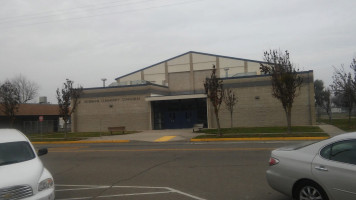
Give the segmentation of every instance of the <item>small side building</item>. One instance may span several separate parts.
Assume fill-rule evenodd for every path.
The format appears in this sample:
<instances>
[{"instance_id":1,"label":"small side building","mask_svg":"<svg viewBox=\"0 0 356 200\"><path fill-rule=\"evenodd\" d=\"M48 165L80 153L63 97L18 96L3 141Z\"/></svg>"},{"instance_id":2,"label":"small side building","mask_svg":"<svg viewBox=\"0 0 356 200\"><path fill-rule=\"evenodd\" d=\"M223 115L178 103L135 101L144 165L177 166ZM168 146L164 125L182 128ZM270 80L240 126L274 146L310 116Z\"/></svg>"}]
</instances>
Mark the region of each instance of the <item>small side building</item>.
<instances>
[{"instance_id":1,"label":"small side building","mask_svg":"<svg viewBox=\"0 0 356 200\"><path fill-rule=\"evenodd\" d=\"M251 60L190 51L123 76L118 77L109 87L85 88L76 111L72 116L72 130L81 132L88 131L107 131L108 127L124 126L129 130L170 129L191 128L195 124L200 123L209 128L216 128L216 121L211 104L206 96L203 84L206 78L210 77L213 64L217 69L217 75L223 80L224 88L232 88L237 92L238 102L233 114L233 127L286 126L286 119L284 111L280 102L272 96L272 89L270 76L261 74L259 69L261 61ZM305 78L298 97L294 101L292 112L292 125L315 125L313 71L305 71L300 74ZM221 127L230 127L230 115L223 104L220 111Z\"/></svg>"},{"instance_id":2,"label":"small side building","mask_svg":"<svg viewBox=\"0 0 356 200\"><path fill-rule=\"evenodd\" d=\"M20 130L25 133L40 133L41 131L45 133L53 132L57 132L58 130L59 113L59 109L58 105L54 104L20 104L15 116L15 121L12 127ZM9 117L4 115L4 113L0 112L0 128L10 127L10 121Z\"/></svg>"}]
</instances>

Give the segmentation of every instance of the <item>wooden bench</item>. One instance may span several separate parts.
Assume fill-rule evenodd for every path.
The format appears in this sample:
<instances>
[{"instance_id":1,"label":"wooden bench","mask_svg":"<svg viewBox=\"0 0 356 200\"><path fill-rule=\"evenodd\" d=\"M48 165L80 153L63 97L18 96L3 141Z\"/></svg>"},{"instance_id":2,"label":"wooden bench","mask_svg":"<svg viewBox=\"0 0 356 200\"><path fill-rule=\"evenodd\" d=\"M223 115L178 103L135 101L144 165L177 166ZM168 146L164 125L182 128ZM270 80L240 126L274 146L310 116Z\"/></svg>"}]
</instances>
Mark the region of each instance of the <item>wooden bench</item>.
<instances>
[{"instance_id":1,"label":"wooden bench","mask_svg":"<svg viewBox=\"0 0 356 200\"><path fill-rule=\"evenodd\" d=\"M193 128L193 132L200 131L202 128L203 130L204 124L194 124Z\"/></svg>"},{"instance_id":2,"label":"wooden bench","mask_svg":"<svg viewBox=\"0 0 356 200\"><path fill-rule=\"evenodd\" d=\"M125 131L125 126L121 126L117 127L108 127L108 130L112 136L112 132L115 132L122 131L123 134Z\"/></svg>"}]
</instances>

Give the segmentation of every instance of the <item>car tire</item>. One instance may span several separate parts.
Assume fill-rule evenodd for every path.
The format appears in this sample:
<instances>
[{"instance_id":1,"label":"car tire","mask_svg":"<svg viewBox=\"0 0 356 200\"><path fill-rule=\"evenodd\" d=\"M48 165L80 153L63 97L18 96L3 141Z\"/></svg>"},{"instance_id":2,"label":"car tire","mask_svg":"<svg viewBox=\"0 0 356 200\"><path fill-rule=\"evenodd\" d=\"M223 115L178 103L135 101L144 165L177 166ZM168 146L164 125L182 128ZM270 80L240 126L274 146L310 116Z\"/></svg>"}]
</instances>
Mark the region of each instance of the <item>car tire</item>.
<instances>
[{"instance_id":1,"label":"car tire","mask_svg":"<svg viewBox=\"0 0 356 200\"><path fill-rule=\"evenodd\" d=\"M310 181L306 181L301 184L296 188L295 199L296 200L307 200L312 199L325 200L329 200L329 199L326 193L319 185L315 183Z\"/></svg>"}]
</instances>

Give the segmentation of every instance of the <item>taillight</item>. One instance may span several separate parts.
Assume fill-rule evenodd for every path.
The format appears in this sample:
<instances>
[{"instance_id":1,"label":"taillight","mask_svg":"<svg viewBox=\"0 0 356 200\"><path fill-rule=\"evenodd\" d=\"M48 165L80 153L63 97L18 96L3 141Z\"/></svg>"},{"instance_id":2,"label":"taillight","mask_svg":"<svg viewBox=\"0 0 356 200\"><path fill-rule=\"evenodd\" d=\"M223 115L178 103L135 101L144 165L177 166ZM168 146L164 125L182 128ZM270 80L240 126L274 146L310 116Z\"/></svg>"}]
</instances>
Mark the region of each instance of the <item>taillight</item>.
<instances>
[{"instance_id":1,"label":"taillight","mask_svg":"<svg viewBox=\"0 0 356 200\"><path fill-rule=\"evenodd\" d=\"M271 157L270 156L269 162L269 166L271 166L275 165L279 163L279 160L275 158Z\"/></svg>"}]
</instances>

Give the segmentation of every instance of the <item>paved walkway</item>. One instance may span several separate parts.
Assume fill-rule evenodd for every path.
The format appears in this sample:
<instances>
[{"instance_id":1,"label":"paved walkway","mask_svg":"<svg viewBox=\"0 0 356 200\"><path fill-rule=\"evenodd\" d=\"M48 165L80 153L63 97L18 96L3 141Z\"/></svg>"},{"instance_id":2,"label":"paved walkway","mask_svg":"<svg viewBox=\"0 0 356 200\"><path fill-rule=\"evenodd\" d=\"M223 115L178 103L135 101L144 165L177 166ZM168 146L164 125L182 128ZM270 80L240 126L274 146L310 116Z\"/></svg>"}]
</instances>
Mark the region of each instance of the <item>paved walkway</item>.
<instances>
[{"instance_id":1,"label":"paved walkway","mask_svg":"<svg viewBox=\"0 0 356 200\"><path fill-rule=\"evenodd\" d=\"M295 138L289 137L273 138L243 138L245 139L237 138L233 138L203 139L198 139L190 140L199 135L199 133L194 133L191 128L189 129L179 129L157 130L147 130L137 133L133 134L121 135L105 136L99 137L89 138L85 140L78 141L58 142L52 142L55 143L114 143L131 142L138 141L151 142L184 141L199 141L197 142L206 141L250 141L254 140L258 141L269 140L315 140L324 139L327 137L299 137ZM321 129L332 137L346 132L332 125L322 124L324 125L318 125ZM32 142L37 144L50 143L48 142Z\"/></svg>"},{"instance_id":2,"label":"paved walkway","mask_svg":"<svg viewBox=\"0 0 356 200\"><path fill-rule=\"evenodd\" d=\"M155 142L178 141L189 141L193 138L199 135L198 133L194 133L193 134L192 129L171 129L167 130L145 130L141 132L133 134L123 135L105 136L93 138L88 138L87 141L102 141L123 140L136 141ZM327 133L332 137L343 133L346 132L332 125L328 125L326 124L324 125L319 125L319 127L325 132Z\"/></svg>"},{"instance_id":3,"label":"paved walkway","mask_svg":"<svg viewBox=\"0 0 356 200\"><path fill-rule=\"evenodd\" d=\"M173 141L189 141L190 139L199 135L198 133L194 133L192 132L192 128L188 129L180 129L158 130L145 130L141 132L133 134L122 135L106 136L93 138L89 138L86 140L122 140L139 141L154 142L154 141L158 142Z\"/></svg>"},{"instance_id":4,"label":"paved walkway","mask_svg":"<svg viewBox=\"0 0 356 200\"><path fill-rule=\"evenodd\" d=\"M328 133L331 137L341 134L346 132L332 125L324 124L326 125L319 125L319 126L323 131L327 133Z\"/></svg>"}]
</instances>

